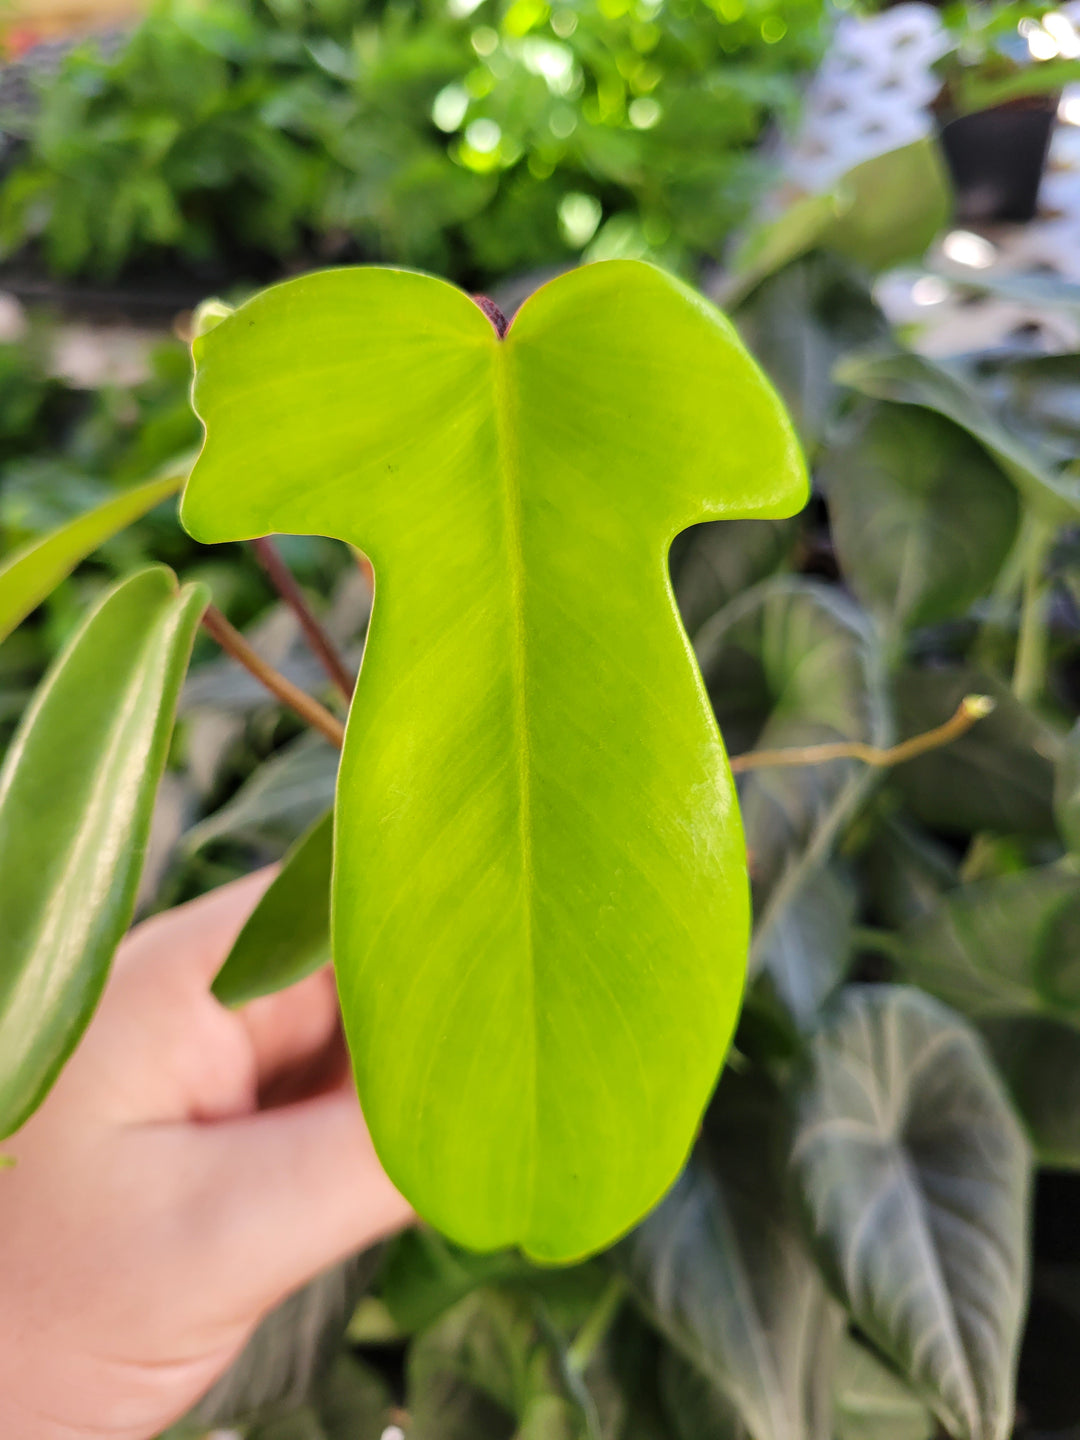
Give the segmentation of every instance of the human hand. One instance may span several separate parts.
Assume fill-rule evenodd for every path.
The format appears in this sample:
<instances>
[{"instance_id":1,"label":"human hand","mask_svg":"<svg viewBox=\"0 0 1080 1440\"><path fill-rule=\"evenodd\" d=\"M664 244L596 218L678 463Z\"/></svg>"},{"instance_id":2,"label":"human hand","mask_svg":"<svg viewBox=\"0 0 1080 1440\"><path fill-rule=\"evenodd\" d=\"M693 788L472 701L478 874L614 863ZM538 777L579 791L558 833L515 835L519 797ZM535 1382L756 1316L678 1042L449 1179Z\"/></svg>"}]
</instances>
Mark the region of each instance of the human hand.
<instances>
[{"instance_id":1,"label":"human hand","mask_svg":"<svg viewBox=\"0 0 1080 1440\"><path fill-rule=\"evenodd\" d=\"M101 1006L72 1060L38 1113L2 1147L18 1164L0 1175L0 1436L14 1440L148 1440L189 1409L239 1353L263 1315L320 1269L408 1224L412 1212L388 1181L371 1146L348 1071L332 974L321 971L290 989L230 1013L210 995L209 985L271 874L263 871L137 926L122 944Z\"/></svg>"}]
</instances>

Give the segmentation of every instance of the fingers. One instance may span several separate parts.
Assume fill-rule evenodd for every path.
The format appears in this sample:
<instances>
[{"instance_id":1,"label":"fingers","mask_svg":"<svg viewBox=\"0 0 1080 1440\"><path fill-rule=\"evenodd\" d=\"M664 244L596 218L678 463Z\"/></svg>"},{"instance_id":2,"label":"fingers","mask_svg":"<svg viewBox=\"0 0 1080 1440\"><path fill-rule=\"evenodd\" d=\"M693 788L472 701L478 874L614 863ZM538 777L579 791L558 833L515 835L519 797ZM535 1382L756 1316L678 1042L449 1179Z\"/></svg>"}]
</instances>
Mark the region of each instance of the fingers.
<instances>
[{"instance_id":1,"label":"fingers","mask_svg":"<svg viewBox=\"0 0 1080 1440\"><path fill-rule=\"evenodd\" d=\"M166 967L174 977L180 974L204 988L209 986L252 911L276 875L278 867L269 866L216 889L197 899L152 917L135 927L120 947L114 968L118 978L136 967L149 966Z\"/></svg>"},{"instance_id":2,"label":"fingers","mask_svg":"<svg viewBox=\"0 0 1080 1440\"><path fill-rule=\"evenodd\" d=\"M404 1227L413 1218L411 1209L387 1178L371 1144L350 1077L335 1089L314 1099L206 1128L196 1137L200 1190L207 1215L198 1240L200 1264L208 1264L223 1295L231 1295L236 1306L260 1313L330 1264Z\"/></svg>"},{"instance_id":3,"label":"fingers","mask_svg":"<svg viewBox=\"0 0 1080 1440\"><path fill-rule=\"evenodd\" d=\"M340 1016L333 970L327 966L287 989L253 1001L234 1013L246 1028L254 1054L260 1100L264 1104L282 1104L315 1088L322 1061L331 1059L328 1053L332 1046L338 1058L343 1054L342 1045L333 1043L340 1037Z\"/></svg>"}]
</instances>

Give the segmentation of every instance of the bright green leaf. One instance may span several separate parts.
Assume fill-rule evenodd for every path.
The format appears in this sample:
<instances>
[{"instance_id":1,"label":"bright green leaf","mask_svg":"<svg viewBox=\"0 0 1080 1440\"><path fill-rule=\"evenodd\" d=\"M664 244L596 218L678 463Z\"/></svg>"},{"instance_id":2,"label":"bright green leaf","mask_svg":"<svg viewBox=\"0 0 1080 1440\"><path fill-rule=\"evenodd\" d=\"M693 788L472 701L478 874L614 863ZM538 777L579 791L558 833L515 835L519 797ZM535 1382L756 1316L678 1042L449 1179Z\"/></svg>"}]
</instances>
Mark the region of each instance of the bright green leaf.
<instances>
[{"instance_id":1,"label":"bright green leaf","mask_svg":"<svg viewBox=\"0 0 1080 1440\"><path fill-rule=\"evenodd\" d=\"M878 403L864 406L849 424L843 437L824 450L817 472L828 502L832 533L842 571L858 598L890 628L910 627L963 616L971 604L989 591L1014 541L1020 512L1015 488L987 452L959 427L929 410Z\"/></svg>"},{"instance_id":2,"label":"bright green leaf","mask_svg":"<svg viewBox=\"0 0 1080 1440\"><path fill-rule=\"evenodd\" d=\"M0 950L0 1135L15 1131L42 1100L83 1031L100 996L117 943L130 923L156 791L165 761L179 691L207 594L201 585L177 589L174 576L162 566L144 570L112 589L81 627L40 687L0 769Z\"/></svg>"},{"instance_id":3,"label":"bright green leaf","mask_svg":"<svg viewBox=\"0 0 1080 1440\"><path fill-rule=\"evenodd\" d=\"M225 1005L236 1006L293 984L331 961L330 928L330 891L333 863L333 816L331 810L308 829L286 854L281 869L246 922L214 982L213 993Z\"/></svg>"},{"instance_id":4,"label":"bright green leaf","mask_svg":"<svg viewBox=\"0 0 1080 1440\"><path fill-rule=\"evenodd\" d=\"M833 1349L839 1330L839 1311L827 1296L788 1203L784 1172L787 1126L782 1097L765 1083L727 1071L691 1161L671 1194L620 1248L619 1256L648 1315L672 1344L732 1402L754 1440L825 1440L830 1435L829 1390Z\"/></svg>"},{"instance_id":5,"label":"bright green leaf","mask_svg":"<svg viewBox=\"0 0 1080 1440\"><path fill-rule=\"evenodd\" d=\"M1019 1124L975 1034L954 1014L914 989L880 986L847 986L812 1043L807 1073L798 1092L798 1122L792 1163L808 1226L830 1282L861 1330L894 1364L957 1440L1003 1440L1011 1431L1016 1358L1026 1301L1030 1156Z\"/></svg>"},{"instance_id":6,"label":"bright green leaf","mask_svg":"<svg viewBox=\"0 0 1080 1440\"><path fill-rule=\"evenodd\" d=\"M275 532L333 534L370 554L380 589L339 775L333 909L334 954L356 1078L375 1145L392 1178L426 1218L462 1243L484 1250L517 1243L539 1258L568 1260L609 1242L655 1203L682 1163L729 1041L742 983L748 923L742 838L724 753L678 621L665 563L675 533L703 519L788 515L803 503L807 484L793 435L776 398L718 311L672 278L641 262L611 261L564 274L528 299L504 340L465 294L426 276L378 269L320 272L265 291L196 342L196 401L208 438L183 502L183 519L198 539L217 542Z\"/></svg>"},{"instance_id":7,"label":"bright green leaf","mask_svg":"<svg viewBox=\"0 0 1080 1440\"><path fill-rule=\"evenodd\" d=\"M1080 511L1080 477L1049 467L1038 452L1009 430L990 412L976 391L950 370L912 352L894 350L881 352L873 351L850 356L835 367L834 376L841 383L873 397L918 406L940 413L967 431L997 461L1030 506L1055 524L1074 520Z\"/></svg>"},{"instance_id":8,"label":"bright green leaf","mask_svg":"<svg viewBox=\"0 0 1080 1440\"><path fill-rule=\"evenodd\" d=\"M844 1336L839 1350L834 1383L837 1440L929 1440L936 1430L932 1414L907 1386L866 1347L849 1336Z\"/></svg>"},{"instance_id":9,"label":"bright green leaf","mask_svg":"<svg viewBox=\"0 0 1080 1440\"><path fill-rule=\"evenodd\" d=\"M147 482L112 498L47 535L35 540L16 552L0 565L0 642L25 619L79 563L113 535L124 529L182 487L189 465L174 468L168 475Z\"/></svg>"}]
</instances>

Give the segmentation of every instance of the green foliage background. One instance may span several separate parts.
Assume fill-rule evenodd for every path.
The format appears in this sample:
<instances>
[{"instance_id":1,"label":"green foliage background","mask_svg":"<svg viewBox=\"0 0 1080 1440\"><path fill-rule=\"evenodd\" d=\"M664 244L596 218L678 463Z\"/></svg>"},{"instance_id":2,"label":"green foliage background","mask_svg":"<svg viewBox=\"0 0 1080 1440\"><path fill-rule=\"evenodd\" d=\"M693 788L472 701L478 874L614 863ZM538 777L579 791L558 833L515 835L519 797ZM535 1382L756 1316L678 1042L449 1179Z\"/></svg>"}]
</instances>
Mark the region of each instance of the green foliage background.
<instances>
[{"instance_id":1,"label":"green foliage background","mask_svg":"<svg viewBox=\"0 0 1080 1440\"><path fill-rule=\"evenodd\" d=\"M675 265L715 248L747 212L762 166L752 147L767 119L793 115L798 79L821 53L824 0L604 0L601 4L420 0L357 4L335 0L162 0L119 55L105 59L90 45L72 54L41 90L40 111L10 120L27 141L0 190L0 241L9 252L40 236L50 269L113 276L125 263L175 254L196 267L223 261L233 273L286 257L392 259L478 284L530 266L559 263L588 245L599 255L658 253Z\"/></svg>"}]
</instances>

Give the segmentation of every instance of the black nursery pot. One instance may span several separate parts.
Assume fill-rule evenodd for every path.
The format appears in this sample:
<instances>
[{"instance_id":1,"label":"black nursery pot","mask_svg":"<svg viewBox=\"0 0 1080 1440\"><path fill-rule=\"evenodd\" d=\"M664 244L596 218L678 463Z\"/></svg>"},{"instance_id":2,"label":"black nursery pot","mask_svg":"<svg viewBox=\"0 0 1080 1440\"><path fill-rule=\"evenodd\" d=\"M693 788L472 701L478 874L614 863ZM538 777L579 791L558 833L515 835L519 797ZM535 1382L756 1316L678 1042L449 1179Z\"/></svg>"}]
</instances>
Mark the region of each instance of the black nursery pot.
<instances>
[{"instance_id":1,"label":"black nursery pot","mask_svg":"<svg viewBox=\"0 0 1080 1440\"><path fill-rule=\"evenodd\" d=\"M1058 97L1054 94L1016 101L948 121L941 129L941 143L952 178L955 200L955 219L960 222L1027 221L1034 217L1040 184L1056 114Z\"/></svg>"}]
</instances>

